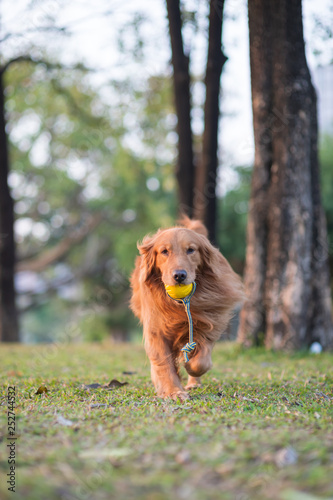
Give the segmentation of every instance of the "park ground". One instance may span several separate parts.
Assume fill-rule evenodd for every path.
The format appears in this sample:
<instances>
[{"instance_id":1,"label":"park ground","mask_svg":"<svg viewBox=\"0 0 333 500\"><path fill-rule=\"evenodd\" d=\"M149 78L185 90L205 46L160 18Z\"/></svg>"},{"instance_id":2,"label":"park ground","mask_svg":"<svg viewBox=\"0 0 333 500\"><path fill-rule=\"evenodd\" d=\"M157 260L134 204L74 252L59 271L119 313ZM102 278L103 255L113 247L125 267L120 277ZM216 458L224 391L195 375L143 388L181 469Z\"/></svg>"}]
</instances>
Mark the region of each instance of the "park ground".
<instances>
[{"instance_id":1,"label":"park ground","mask_svg":"<svg viewBox=\"0 0 333 500\"><path fill-rule=\"evenodd\" d=\"M260 349L244 350L236 345L221 342L213 353L214 368L204 377L204 385L194 390L190 399L183 403L158 399L155 395L150 379L149 366L142 344L105 344L2 345L0 355L1 377L1 472L0 495L2 499L50 500L121 499L154 500L180 499L201 500L220 499L241 500L256 499L309 500L333 498L333 355L326 353L314 355L305 353L289 354L266 352ZM9 387L15 387L15 492L9 491L6 479L9 472L8 399Z\"/></svg>"}]
</instances>

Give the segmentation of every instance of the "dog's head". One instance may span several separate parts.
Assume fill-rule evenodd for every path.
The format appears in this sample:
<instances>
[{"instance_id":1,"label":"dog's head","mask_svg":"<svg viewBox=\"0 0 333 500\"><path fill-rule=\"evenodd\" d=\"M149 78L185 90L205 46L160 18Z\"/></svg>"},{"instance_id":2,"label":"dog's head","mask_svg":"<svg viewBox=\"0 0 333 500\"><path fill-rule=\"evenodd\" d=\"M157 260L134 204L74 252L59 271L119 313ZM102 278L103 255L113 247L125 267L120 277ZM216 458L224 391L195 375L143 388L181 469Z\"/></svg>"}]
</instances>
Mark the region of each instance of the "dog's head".
<instances>
[{"instance_id":1,"label":"dog's head","mask_svg":"<svg viewBox=\"0 0 333 500\"><path fill-rule=\"evenodd\" d=\"M138 248L142 257L141 274L141 279L146 282L156 279L161 279L164 285L189 284L196 280L198 272L203 273L204 269L209 267L212 263L216 250L210 243L206 236L207 232L202 223L198 221L191 221L187 218L184 223L188 227L183 227L179 226L164 230L159 230L154 236L145 238Z\"/></svg>"}]
</instances>

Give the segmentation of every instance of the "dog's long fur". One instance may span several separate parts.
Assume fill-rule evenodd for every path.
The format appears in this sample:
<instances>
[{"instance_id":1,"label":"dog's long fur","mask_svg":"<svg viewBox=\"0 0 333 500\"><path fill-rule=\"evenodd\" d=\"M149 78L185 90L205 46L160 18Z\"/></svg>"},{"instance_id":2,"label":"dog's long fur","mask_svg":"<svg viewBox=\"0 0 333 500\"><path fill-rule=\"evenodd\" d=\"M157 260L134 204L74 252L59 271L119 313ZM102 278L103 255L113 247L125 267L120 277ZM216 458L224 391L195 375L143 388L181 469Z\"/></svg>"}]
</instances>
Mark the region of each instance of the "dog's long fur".
<instances>
[{"instance_id":1,"label":"dog's long fur","mask_svg":"<svg viewBox=\"0 0 333 500\"><path fill-rule=\"evenodd\" d=\"M196 291L191 300L191 309L194 331L194 340L198 345L185 366L189 376L186 390L200 384L200 377L212 367L211 352L215 343L226 329L235 305L243 300L243 287L240 279L234 272L224 257L207 239L207 231L201 222L184 218L180 225L166 230L159 230L153 237L145 237L141 245L137 245L141 256L136 258L136 266L131 278L132 291L131 308L142 323L146 350L151 363L152 380L159 396L185 399L188 395L181 383L178 369L182 356L180 349L188 342L189 326L184 306L168 297L165 291L164 284L172 285L172 273L181 267L187 272L189 283L195 280L197 286ZM195 251L188 256L188 248ZM168 256L162 253L161 249L168 252Z\"/></svg>"}]
</instances>

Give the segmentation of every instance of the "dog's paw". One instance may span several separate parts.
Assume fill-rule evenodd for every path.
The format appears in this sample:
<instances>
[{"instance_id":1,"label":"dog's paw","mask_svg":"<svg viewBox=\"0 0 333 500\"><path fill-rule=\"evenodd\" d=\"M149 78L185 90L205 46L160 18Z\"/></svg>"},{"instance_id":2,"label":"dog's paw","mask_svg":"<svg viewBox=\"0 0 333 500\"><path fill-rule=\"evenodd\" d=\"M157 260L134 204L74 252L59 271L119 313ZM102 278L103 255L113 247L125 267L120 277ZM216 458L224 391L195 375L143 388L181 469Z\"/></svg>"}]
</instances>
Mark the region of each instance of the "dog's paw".
<instances>
[{"instance_id":1,"label":"dog's paw","mask_svg":"<svg viewBox=\"0 0 333 500\"><path fill-rule=\"evenodd\" d=\"M184 391L179 391L181 390L174 392L173 392L166 396L174 400L175 401L180 400L182 403L190 397L188 393Z\"/></svg>"},{"instance_id":2,"label":"dog's paw","mask_svg":"<svg viewBox=\"0 0 333 500\"><path fill-rule=\"evenodd\" d=\"M201 380L199 377L195 377L189 376L188 379L187 384L185 387L186 390L190 390L199 387L201 387Z\"/></svg>"},{"instance_id":3,"label":"dog's paw","mask_svg":"<svg viewBox=\"0 0 333 500\"><path fill-rule=\"evenodd\" d=\"M188 383L185 387L185 388L187 391L190 390L203 386L202 385L200 382L192 382Z\"/></svg>"}]
</instances>

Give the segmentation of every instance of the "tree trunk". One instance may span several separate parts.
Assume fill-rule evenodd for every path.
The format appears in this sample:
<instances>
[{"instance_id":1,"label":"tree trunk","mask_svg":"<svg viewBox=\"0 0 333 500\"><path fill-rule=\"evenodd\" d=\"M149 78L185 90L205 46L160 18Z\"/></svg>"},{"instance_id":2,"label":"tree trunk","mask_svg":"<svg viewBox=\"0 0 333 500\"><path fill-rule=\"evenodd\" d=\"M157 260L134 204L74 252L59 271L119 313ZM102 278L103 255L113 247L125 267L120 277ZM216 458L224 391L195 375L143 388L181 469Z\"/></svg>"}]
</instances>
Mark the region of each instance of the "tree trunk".
<instances>
[{"instance_id":1,"label":"tree trunk","mask_svg":"<svg viewBox=\"0 0 333 500\"><path fill-rule=\"evenodd\" d=\"M218 127L220 112L219 99L220 101L220 82L223 66L227 59L223 52L221 47L222 27L224 0L218 2L211 0L210 5L209 22L208 49L205 81L206 91L206 95L204 111L204 127L201 162L200 167L197 171L195 187L194 207L195 217L203 221L207 227L210 240L214 243L216 242L216 191L218 160Z\"/></svg>"},{"instance_id":2,"label":"tree trunk","mask_svg":"<svg viewBox=\"0 0 333 500\"><path fill-rule=\"evenodd\" d=\"M305 57L303 34L301 0L277 0L273 3L262 0L249 0L250 55L255 145L255 161L252 184L247 237L248 241L246 258L245 283L248 299L241 313L239 332L239 341L247 345L258 342L260 332L264 333L266 346L270 348L295 348L306 347L314 341L318 341L325 347L332 346L333 336L327 255L326 228L320 197L317 139L316 99Z\"/></svg>"},{"instance_id":3,"label":"tree trunk","mask_svg":"<svg viewBox=\"0 0 333 500\"><path fill-rule=\"evenodd\" d=\"M244 278L245 288L248 292L248 299L245 303L240 318L239 340L246 345L258 342L260 333L265 331L264 288L266 269L267 214L268 204L267 194L269 186L272 157L271 130L272 114L271 89L272 81L271 24L269 2L249 0L249 20L250 54L252 100L255 147L255 156L250 199L247 233L246 261Z\"/></svg>"},{"instance_id":4,"label":"tree trunk","mask_svg":"<svg viewBox=\"0 0 333 500\"><path fill-rule=\"evenodd\" d=\"M194 168L193 149L191 122L190 78L189 73L189 57L184 52L182 33L181 29L182 25L179 0L166 0L168 16L172 55L172 61L174 76L173 80L174 82L175 106L178 120L177 126L178 140L178 161L176 173L179 191L179 213L187 215L191 217L193 212L193 197L195 172Z\"/></svg>"},{"instance_id":5,"label":"tree trunk","mask_svg":"<svg viewBox=\"0 0 333 500\"><path fill-rule=\"evenodd\" d=\"M0 70L0 339L4 342L19 342L18 318L15 300L14 271L15 267L14 217L14 206L8 183L9 164L7 138L5 127L6 125L4 103L3 72Z\"/></svg>"}]
</instances>

